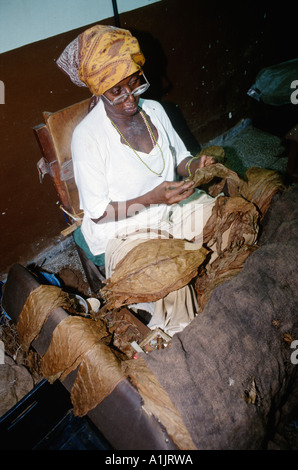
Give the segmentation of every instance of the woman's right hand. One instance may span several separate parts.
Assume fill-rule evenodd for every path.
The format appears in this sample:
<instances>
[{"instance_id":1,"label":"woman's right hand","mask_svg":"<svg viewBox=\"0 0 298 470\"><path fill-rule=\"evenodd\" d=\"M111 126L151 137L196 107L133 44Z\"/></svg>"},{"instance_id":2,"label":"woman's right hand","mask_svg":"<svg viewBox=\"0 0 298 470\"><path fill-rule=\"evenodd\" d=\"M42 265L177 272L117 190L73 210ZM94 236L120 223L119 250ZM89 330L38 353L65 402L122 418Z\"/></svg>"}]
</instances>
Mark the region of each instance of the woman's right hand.
<instances>
[{"instance_id":1,"label":"woman's right hand","mask_svg":"<svg viewBox=\"0 0 298 470\"><path fill-rule=\"evenodd\" d=\"M151 199L153 204L165 204L169 205L178 203L183 200L187 199L194 191L193 182L189 182L181 181L180 182L164 181L150 192Z\"/></svg>"},{"instance_id":2,"label":"woman's right hand","mask_svg":"<svg viewBox=\"0 0 298 470\"><path fill-rule=\"evenodd\" d=\"M169 205L177 203L189 197L194 192L193 183L192 181L188 182L183 181L177 182L165 181L146 194L130 200L118 202L112 201L108 204L104 214L98 218L90 219L95 223L103 223L111 221L118 221L132 216L146 207L155 204L165 204Z\"/></svg>"}]
</instances>

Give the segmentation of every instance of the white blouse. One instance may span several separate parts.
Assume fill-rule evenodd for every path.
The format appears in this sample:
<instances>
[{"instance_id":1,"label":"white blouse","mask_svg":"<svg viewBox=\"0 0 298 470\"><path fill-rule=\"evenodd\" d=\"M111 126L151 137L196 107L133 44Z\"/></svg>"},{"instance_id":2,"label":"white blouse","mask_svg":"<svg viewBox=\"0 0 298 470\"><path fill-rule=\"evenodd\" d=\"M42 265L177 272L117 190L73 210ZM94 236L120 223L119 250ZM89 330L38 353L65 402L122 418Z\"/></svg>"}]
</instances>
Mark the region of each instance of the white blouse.
<instances>
[{"instance_id":1,"label":"white blouse","mask_svg":"<svg viewBox=\"0 0 298 470\"><path fill-rule=\"evenodd\" d=\"M142 229L151 228L158 228L161 221L165 220L171 207L164 204L155 205L143 209L130 207L130 213L139 212L124 220L96 224L91 220L101 217L111 201L126 201L140 196L151 190L165 180L172 182L175 178L175 169L181 161L190 155L181 139L173 128L169 119L161 104L155 101L140 99L139 105L150 117L158 132L158 144L148 154L137 151L138 157L129 146L121 143L121 137L108 118L102 100L100 101L75 129L72 139L72 154L76 184L78 188L81 209L85 212L81 229L92 254L97 255L105 252L108 240ZM166 165L160 177L153 172L160 173L163 167L163 157Z\"/></svg>"}]
</instances>

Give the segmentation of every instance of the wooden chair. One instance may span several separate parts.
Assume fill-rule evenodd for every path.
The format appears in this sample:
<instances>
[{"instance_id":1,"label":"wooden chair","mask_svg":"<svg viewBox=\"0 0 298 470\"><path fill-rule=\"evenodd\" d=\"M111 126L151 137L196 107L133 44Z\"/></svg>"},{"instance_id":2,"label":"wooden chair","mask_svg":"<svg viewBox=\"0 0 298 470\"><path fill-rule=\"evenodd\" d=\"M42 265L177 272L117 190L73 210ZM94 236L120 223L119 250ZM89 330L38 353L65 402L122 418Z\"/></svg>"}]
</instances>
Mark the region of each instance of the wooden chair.
<instances>
[{"instance_id":1,"label":"wooden chair","mask_svg":"<svg viewBox=\"0 0 298 470\"><path fill-rule=\"evenodd\" d=\"M43 112L44 123L34 127L33 130L43 155L37 164L41 183L45 174L50 174L60 201L60 208L64 211L66 219L69 225L62 233L65 236L69 235L82 224L83 213L80 209L78 191L75 182L73 172L71 149L71 141L73 132L78 123L87 115L91 98L85 100L53 113ZM104 266L97 266L88 257L83 248L76 243L77 250L90 287L93 293L96 293L102 286L104 279Z\"/></svg>"}]
</instances>

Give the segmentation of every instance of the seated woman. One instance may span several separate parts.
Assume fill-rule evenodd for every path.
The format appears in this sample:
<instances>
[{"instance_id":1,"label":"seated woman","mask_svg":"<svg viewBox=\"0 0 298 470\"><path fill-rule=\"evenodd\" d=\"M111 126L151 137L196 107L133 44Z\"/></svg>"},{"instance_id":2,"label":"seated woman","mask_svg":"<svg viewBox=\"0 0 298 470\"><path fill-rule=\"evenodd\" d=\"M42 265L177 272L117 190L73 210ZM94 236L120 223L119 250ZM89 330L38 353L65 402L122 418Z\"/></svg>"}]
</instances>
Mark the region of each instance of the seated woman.
<instances>
[{"instance_id":1,"label":"seated woman","mask_svg":"<svg viewBox=\"0 0 298 470\"><path fill-rule=\"evenodd\" d=\"M72 141L72 153L75 178L84 215L81 230L92 255L105 254L106 276L110 276L119 260L133 247L151 237L173 237L191 240L202 235L204 225L211 213L215 200L203 191L194 191L191 182L177 181L177 176L187 177L197 169L213 163L213 158L205 155L200 158L192 157L176 132L162 106L156 101L141 99L140 95L148 89L149 84L142 70L145 60L137 40L129 31L109 26L97 25L84 32L68 46L57 61L57 65L68 74L74 83L88 87L93 95L92 109L74 131ZM141 306L152 314L149 326L153 328L159 326L172 335L193 318L195 310L195 296L187 286L154 303Z\"/></svg>"}]
</instances>

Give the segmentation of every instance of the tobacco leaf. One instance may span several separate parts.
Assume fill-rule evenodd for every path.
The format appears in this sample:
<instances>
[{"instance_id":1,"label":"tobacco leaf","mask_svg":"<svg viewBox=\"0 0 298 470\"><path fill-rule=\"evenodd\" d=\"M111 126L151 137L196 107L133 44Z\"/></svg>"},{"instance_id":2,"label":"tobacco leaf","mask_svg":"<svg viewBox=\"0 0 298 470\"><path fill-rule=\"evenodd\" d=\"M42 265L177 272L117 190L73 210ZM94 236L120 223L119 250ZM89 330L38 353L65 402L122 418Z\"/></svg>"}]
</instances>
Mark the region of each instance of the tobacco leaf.
<instances>
[{"instance_id":1,"label":"tobacco leaf","mask_svg":"<svg viewBox=\"0 0 298 470\"><path fill-rule=\"evenodd\" d=\"M86 318L77 316L69 316L60 322L54 330L51 342L49 347L42 359L41 368L42 375L52 384L58 377L62 380L73 370L78 366L87 352L99 341L108 334L105 328L101 322Z\"/></svg>"},{"instance_id":2,"label":"tobacco leaf","mask_svg":"<svg viewBox=\"0 0 298 470\"><path fill-rule=\"evenodd\" d=\"M143 358L123 361L119 361L109 347L101 343L96 343L85 355L80 365L78 373L71 391L71 398L74 409L75 416L83 416L100 403L108 396L121 381L128 378L137 389L143 401L143 407L148 413L152 414L160 421L167 431L168 434L179 449L190 450L195 450L196 448L189 433L186 428L181 416L176 408L173 404L167 392L160 384L157 378L147 366Z\"/></svg>"},{"instance_id":3,"label":"tobacco leaf","mask_svg":"<svg viewBox=\"0 0 298 470\"><path fill-rule=\"evenodd\" d=\"M256 237L258 233L258 222L259 214L255 205L240 196L233 197L223 196L219 196L216 200L212 213L204 228L203 242L210 247L215 244L217 252L221 257L223 249L222 244L224 233L229 229L229 234L227 242L224 249L230 250L236 247L238 248L246 243L247 237Z\"/></svg>"},{"instance_id":4,"label":"tobacco leaf","mask_svg":"<svg viewBox=\"0 0 298 470\"><path fill-rule=\"evenodd\" d=\"M147 335L150 329L137 319L137 317L125 308L118 310L112 310L108 312L101 317L105 322L108 330L112 337L113 345L127 357L132 358L135 352L131 344L134 341L139 344Z\"/></svg>"},{"instance_id":5,"label":"tobacco leaf","mask_svg":"<svg viewBox=\"0 0 298 470\"><path fill-rule=\"evenodd\" d=\"M160 384L156 377L146 364L143 357L122 362L122 367L125 372L142 397L144 404L143 406L148 412L153 414L162 424L166 429L168 434L180 450L195 450L197 449L184 423L180 414L172 402L167 392Z\"/></svg>"},{"instance_id":6,"label":"tobacco leaf","mask_svg":"<svg viewBox=\"0 0 298 470\"><path fill-rule=\"evenodd\" d=\"M247 170L245 174L245 179L240 178L237 174L220 163L218 163L199 169L187 180L194 182L195 187L202 186L214 180L217 180L208 189L208 193L214 197L218 196L226 186L229 196L233 197L241 194L247 200L254 203L258 208L262 219L265 214L269 206L274 195L285 188L283 184L282 177L276 171L263 168L253 167Z\"/></svg>"},{"instance_id":7,"label":"tobacco leaf","mask_svg":"<svg viewBox=\"0 0 298 470\"><path fill-rule=\"evenodd\" d=\"M125 374L121 369L120 361L109 347L101 343L95 343L91 349L86 353L80 365L79 370L71 391L71 400L74 407L74 415L78 416L82 416L99 404L105 398L109 395L120 381L126 378Z\"/></svg>"},{"instance_id":8,"label":"tobacco leaf","mask_svg":"<svg viewBox=\"0 0 298 470\"><path fill-rule=\"evenodd\" d=\"M177 290L188 284L193 277L197 274L198 268L205 260L208 250L202 247L198 248L196 244L179 239L150 239L132 249L116 266L114 273L107 281L101 293L107 302L105 309L111 309L134 303L155 301L166 296L170 292Z\"/></svg>"},{"instance_id":9,"label":"tobacco leaf","mask_svg":"<svg viewBox=\"0 0 298 470\"><path fill-rule=\"evenodd\" d=\"M218 196L211 215L204 228L204 242L210 248L217 251L219 257L211 264L207 264L205 272L200 274L196 281L195 287L197 292L197 298L200 310L202 311L212 292L216 287L240 272L246 259L258 247L247 244L247 240L256 239L258 232L258 225L268 209L273 196L279 191L284 189L281 176L275 171L256 167L250 168L245 175L245 180L235 177L234 173L229 170L227 172L217 165L213 165L202 169L197 175L197 185L202 181L201 174L205 175L205 181L212 175L216 176L227 175L218 183L209 188L209 194L218 195L226 183L231 197L225 196ZM228 241L225 234L228 234Z\"/></svg>"},{"instance_id":10,"label":"tobacco leaf","mask_svg":"<svg viewBox=\"0 0 298 470\"><path fill-rule=\"evenodd\" d=\"M221 257L219 257L211 264L207 264L204 269L197 278L195 284L195 288L197 295L198 307L198 312L202 312L214 289L223 283L231 279L241 271L246 260L258 247L255 245L244 245L237 249L224 251Z\"/></svg>"},{"instance_id":11,"label":"tobacco leaf","mask_svg":"<svg viewBox=\"0 0 298 470\"><path fill-rule=\"evenodd\" d=\"M247 184L243 184L241 190L241 194L248 200L254 203L258 208L262 218L263 218L268 209L273 197L276 193L285 189L281 176L276 171L255 167L253 167L246 171Z\"/></svg>"},{"instance_id":12,"label":"tobacco leaf","mask_svg":"<svg viewBox=\"0 0 298 470\"><path fill-rule=\"evenodd\" d=\"M39 334L50 313L58 307L66 307L69 305L70 301L68 294L62 291L61 288L54 286L41 285L31 292L28 297L20 315L17 326L17 331L20 343L25 351L28 351L31 343Z\"/></svg>"},{"instance_id":13,"label":"tobacco leaf","mask_svg":"<svg viewBox=\"0 0 298 470\"><path fill-rule=\"evenodd\" d=\"M237 175L237 173L229 169L221 163L217 163L201 168L197 169L193 175L186 180L194 182L194 187L198 187L206 184L210 182L215 178L219 178L224 180L220 187L220 191L226 181L229 188L229 194L232 196L239 194L240 190L245 182ZM215 191L213 189L212 195L214 196Z\"/></svg>"}]
</instances>

